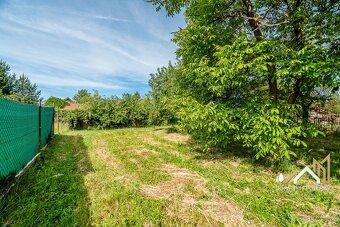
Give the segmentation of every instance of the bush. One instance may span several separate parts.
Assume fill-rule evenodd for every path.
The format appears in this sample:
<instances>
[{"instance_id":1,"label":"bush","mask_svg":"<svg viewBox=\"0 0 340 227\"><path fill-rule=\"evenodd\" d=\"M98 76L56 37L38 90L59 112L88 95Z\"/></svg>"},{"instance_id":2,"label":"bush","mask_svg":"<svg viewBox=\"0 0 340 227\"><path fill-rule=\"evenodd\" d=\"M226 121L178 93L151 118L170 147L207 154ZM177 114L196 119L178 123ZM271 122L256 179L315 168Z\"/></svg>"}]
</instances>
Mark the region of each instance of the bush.
<instances>
[{"instance_id":1,"label":"bush","mask_svg":"<svg viewBox=\"0 0 340 227\"><path fill-rule=\"evenodd\" d=\"M81 108L79 109L68 111L64 111L64 121L68 124L71 129L80 129L93 128L104 129L128 127L140 127L150 125L159 125L164 123L163 116L153 103L153 100L146 96L140 96L140 94L136 92L135 94L125 94L120 98L113 96L109 98L103 98L97 93L87 98L87 102L83 103Z\"/></svg>"},{"instance_id":2,"label":"bush","mask_svg":"<svg viewBox=\"0 0 340 227\"><path fill-rule=\"evenodd\" d=\"M307 146L303 139L308 136L316 136L320 133L313 125L303 124L296 120L296 116L301 110L300 105L283 104L266 104L253 102L248 105L232 108L225 104L210 102L205 105L191 99L181 100L182 108L178 115L180 120L180 125L184 130L193 135L197 142L203 144L206 148L217 147L226 148L231 143L240 143L245 147L249 147L254 153L256 159L263 158L268 158L278 160L290 159L290 156L295 156L293 149L294 147Z\"/></svg>"}]
</instances>

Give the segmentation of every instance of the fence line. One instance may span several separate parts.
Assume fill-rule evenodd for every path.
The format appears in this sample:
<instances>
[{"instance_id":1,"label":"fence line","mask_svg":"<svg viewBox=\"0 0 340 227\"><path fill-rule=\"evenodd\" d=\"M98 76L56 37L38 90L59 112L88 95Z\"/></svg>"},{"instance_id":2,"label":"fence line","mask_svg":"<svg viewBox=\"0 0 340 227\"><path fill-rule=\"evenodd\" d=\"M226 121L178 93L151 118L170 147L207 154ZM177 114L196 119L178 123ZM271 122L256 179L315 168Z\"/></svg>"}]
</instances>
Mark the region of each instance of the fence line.
<instances>
[{"instance_id":1,"label":"fence line","mask_svg":"<svg viewBox=\"0 0 340 227\"><path fill-rule=\"evenodd\" d=\"M318 111L320 112L313 112L311 113L310 122L311 122L318 125L322 128L329 131L335 131L340 125L340 114L324 112Z\"/></svg>"},{"instance_id":2,"label":"fence line","mask_svg":"<svg viewBox=\"0 0 340 227\"><path fill-rule=\"evenodd\" d=\"M26 165L32 161L42 147L46 145L51 137L54 133L53 127L54 115L54 108L50 107L41 107L41 105L30 105L4 99L0 99L0 187L10 179L20 172Z\"/></svg>"}]
</instances>

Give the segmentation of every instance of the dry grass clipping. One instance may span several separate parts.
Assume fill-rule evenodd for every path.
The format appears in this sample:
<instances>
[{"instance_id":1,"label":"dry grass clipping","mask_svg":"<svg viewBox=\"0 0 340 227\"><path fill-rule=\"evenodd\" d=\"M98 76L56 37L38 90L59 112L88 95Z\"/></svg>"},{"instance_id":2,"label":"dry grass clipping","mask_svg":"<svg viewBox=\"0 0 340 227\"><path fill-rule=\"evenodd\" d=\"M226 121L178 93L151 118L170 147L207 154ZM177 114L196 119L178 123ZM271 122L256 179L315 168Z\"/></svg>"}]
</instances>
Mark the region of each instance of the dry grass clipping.
<instances>
[{"instance_id":1,"label":"dry grass clipping","mask_svg":"<svg viewBox=\"0 0 340 227\"><path fill-rule=\"evenodd\" d=\"M148 197L159 199L164 199L172 201L177 210L174 210L174 207L169 207L168 214L173 215L184 219L188 217L180 217L187 213L192 209L197 209L203 216L207 216L214 220L229 226L249 226L251 223L243 221L243 213L238 207L231 202L227 202L218 196L211 193L205 186L206 180L198 174L191 172L186 169L180 168L174 165L162 165L161 170L165 171L172 176L172 179L155 186L149 185L143 185L141 188L143 194ZM203 194L213 198L208 201L198 200L194 194L184 190L189 184L193 185L195 193Z\"/></svg>"},{"instance_id":2,"label":"dry grass clipping","mask_svg":"<svg viewBox=\"0 0 340 227\"><path fill-rule=\"evenodd\" d=\"M189 142L190 140L190 136L181 134L179 133L171 133L167 134L164 138L173 142L185 144Z\"/></svg>"},{"instance_id":3,"label":"dry grass clipping","mask_svg":"<svg viewBox=\"0 0 340 227\"><path fill-rule=\"evenodd\" d=\"M133 149L130 151L140 156L146 157L148 154L153 153L153 154L157 153L156 151L147 149L145 148L141 148L143 149Z\"/></svg>"}]
</instances>

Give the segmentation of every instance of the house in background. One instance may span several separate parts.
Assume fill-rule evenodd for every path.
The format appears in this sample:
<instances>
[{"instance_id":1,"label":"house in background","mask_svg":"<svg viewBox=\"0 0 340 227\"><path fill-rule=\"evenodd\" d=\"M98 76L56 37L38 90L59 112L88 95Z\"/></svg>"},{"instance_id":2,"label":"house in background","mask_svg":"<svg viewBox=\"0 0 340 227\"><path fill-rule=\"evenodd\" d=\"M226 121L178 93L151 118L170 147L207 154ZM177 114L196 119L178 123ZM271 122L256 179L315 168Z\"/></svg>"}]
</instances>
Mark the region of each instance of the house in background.
<instances>
[{"instance_id":1,"label":"house in background","mask_svg":"<svg viewBox=\"0 0 340 227\"><path fill-rule=\"evenodd\" d=\"M60 110L72 110L79 109L81 106L81 104L77 103L72 99L68 97L64 98L64 100L65 101L69 104L67 105L63 108Z\"/></svg>"},{"instance_id":2,"label":"house in background","mask_svg":"<svg viewBox=\"0 0 340 227\"><path fill-rule=\"evenodd\" d=\"M64 100L65 101L69 103L75 103L75 101L71 98L68 97L64 98Z\"/></svg>"}]
</instances>

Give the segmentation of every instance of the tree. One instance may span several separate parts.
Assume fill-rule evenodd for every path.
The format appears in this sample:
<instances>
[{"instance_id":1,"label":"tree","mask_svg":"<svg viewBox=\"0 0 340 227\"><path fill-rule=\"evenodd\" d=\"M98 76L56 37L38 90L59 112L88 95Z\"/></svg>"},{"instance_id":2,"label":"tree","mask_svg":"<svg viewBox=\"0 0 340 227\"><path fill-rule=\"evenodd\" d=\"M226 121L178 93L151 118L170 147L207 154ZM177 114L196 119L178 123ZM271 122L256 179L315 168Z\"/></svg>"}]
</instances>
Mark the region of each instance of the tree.
<instances>
[{"instance_id":1,"label":"tree","mask_svg":"<svg viewBox=\"0 0 340 227\"><path fill-rule=\"evenodd\" d=\"M324 108L328 111L335 114L340 114L340 94L338 93L334 94L330 99L326 101Z\"/></svg>"},{"instance_id":2,"label":"tree","mask_svg":"<svg viewBox=\"0 0 340 227\"><path fill-rule=\"evenodd\" d=\"M137 92L133 94L123 94L122 99L115 96L108 97L102 97L96 90L92 95L88 97L86 103L82 104L82 108L65 112L66 120L71 128L76 129L93 127L101 129L127 127L139 127L161 121L157 119L150 120L151 114L150 114L153 107L150 97L146 96L142 96Z\"/></svg>"},{"instance_id":3,"label":"tree","mask_svg":"<svg viewBox=\"0 0 340 227\"><path fill-rule=\"evenodd\" d=\"M31 83L28 77L27 77L23 74L18 77L17 79L15 74L11 75L9 74L10 70L10 66L5 63L4 61L0 61L0 96L17 101L31 104L36 103L37 103L41 92L37 90L37 85Z\"/></svg>"},{"instance_id":4,"label":"tree","mask_svg":"<svg viewBox=\"0 0 340 227\"><path fill-rule=\"evenodd\" d=\"M49 106L57 108L60 108L58 109L65 107L69 103L64 100L63 99L51 96L51 97L48 98L44 103L45 106Z\"/></svg>"},{"instance_id":5,"label":"tree","mask_svg":"<svg viewBox=\"0 0 340 227\"><path fill-rule=\"evenodd\" d=\"M28 77L23 74L19 76L19 78L14 81L13 89L11 95L8 97L17 101L32 104L37 103L39 99L41 93L38 89L36 84L32 84L29 79Z\"/></svg>"},{"instance_id":6,"label":"tree","mask_svg":"<svg viewBox=\"0 0 340 227\"><path fill-rule=\"evenodd\" d=\"M7 62L1 61L0 62L0 96L10 95L13 88L14 75L11 75L9 74L10 70L10 66L5 63Z\"/></svg>"},{"instance_id":7,"label":"tree","mask_svg":"<svg viewBox=\"0 0 340 227\"><path fill-rule=\"evenodd\" d=\"M139 93L135 92L134 94L129 94L127 93L122 95L122 97L121 104L123 109L125 110L128 121L128 125L130 125L134 127L139 127L145 125L147 119L148 113L146 112L146 108L142 104L143 99Z\"/></svg>"},{"instance_id":8,"label":"tree","mask_svg":"<svg viewBox=\"0 0 340 227\"><path fill-rule=\"evenodd\" d=\"M149 100L152 107L149 111L150 116L150 120L152 124L164 124L173 123L176 121L174 112L174 108L171 97L176 94L177 81L176 79L178 70L176 66L173 66L170 61L167 67L158 68L156 73L150 74L149 85L152 89L150 92L151 99Z\"/></svg>"},{"instance_id":9,"label":"tree","mask_svg":"<svg viewBox=\"0 0 340 227\"><path fill-rule=\"evenodd\" d=\"M85 89L82 89L78 91L76 95L75 95L73 99L77 102L79 103L83 103L87 102L90 97L91 97L91 93L89 92Z\"/></svg>"},{"instance_id":10,"label":"tree","mask_svg":"<svg viewBox=\"0 0 340 227\"><path fill-rule=\"evenodd\" d=\"M207 0L203 1L191 0L150 0L158 9L165 8L170 16L183 10L188 26L176 32L173 40L178 46L177 52L180 75L177 84L182 94L177 98L180 109L178 113L182 127L207 146L226 146L231 142L241 142L244 146L251 147L256 153L256 157L272 157L276 159L289 158L294 153L290 147L305 145L301 139L309 134L316 136L318 132L308 125L308 114L310 107L318 98L313 92L320 87L328 87L335 92L339 86L339 66L338 61L339 51L336 31L339 30L338 15L338 3L334 1L306 1L236 0Z\"/></svg>"}]
</instances>

